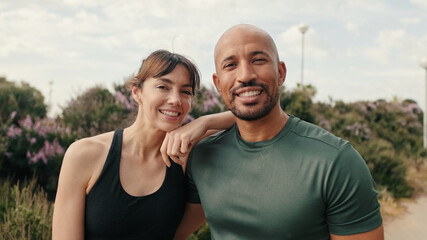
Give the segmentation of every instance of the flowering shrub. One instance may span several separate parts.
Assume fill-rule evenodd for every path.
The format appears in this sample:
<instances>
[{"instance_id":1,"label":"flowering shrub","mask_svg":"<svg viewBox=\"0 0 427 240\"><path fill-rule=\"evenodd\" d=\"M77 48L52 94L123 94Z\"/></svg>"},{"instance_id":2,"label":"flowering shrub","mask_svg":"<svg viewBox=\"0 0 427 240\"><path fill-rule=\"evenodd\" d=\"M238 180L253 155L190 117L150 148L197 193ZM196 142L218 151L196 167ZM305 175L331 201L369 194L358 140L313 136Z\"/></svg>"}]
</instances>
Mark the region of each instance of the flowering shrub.
<instances>
[{"instance_id":1,"label":"flowering shrub","mask_svg":"<svg viewBox=\"0 0 427 240\"><path fill-rule=\"evenodd\" d=\"M1 131L3 131L7 137L3 143L5 145L3 158L1 162L2 166L1 171L2 175L11 175L15 179L22 179L31 177L35 175L42 186L47 190L52 192L56 190L57 179L61 163L65 150L75 138L71 134L70 130L66 128L58 121L48 118L33 120L28 114L23 120L15 119L18 115L13 111L9 120L2 127Z\"/></svg>"},{"instance_id":2,"label":"flowering shrub","mask_svg":"<svg viewBox=\"0 0 427 240\"><path fill-rule=\"evenodd\" d=\"M320 103L316 103L313 108L316 113L316 117L319 121L318 125L326 128L336 135L341 137L350 141L363 157L367 163L374 179L379 186L386 188L396 198L411 196L413 189L406 180L406 166L407 162L415 160L419 166L419 161L425 161L420 157L423 151L422 142L422 112L416 103L410 100L406 100L401 102L388 102L384 100L378 100L374 102L364 101L352 103L345 103L339 100L332 105Z\"/></svg>"},{"instance_id":3,"label":"flowering shrub","mask_svg":"<svg viewBox=\"0 0 427 240\"><path fill-rule=\"evenodd\" d=\"M87 137L110 131L128 126L130 123L130 119L134 117L130 114L134 108L130 94L125 92L124 88L116 85L116 91L114 95L107 89L97 86L99 87L90 88L81 95L71 100L66 107L63 108L62 119L65 125L70 128L72 132L77 134L79 138Z\"/></svg>"},{"instance_id":4,"label":"flowering shrub","mask_svg":"<svg viewBox=\"0 0 427 240\"><path fill-rule=\"evenodd\" d=\"M299 118L308 122L313 123L316 121L316 117L314 113L313 104L312 98L313 98L317 90L311 85L303 86L298 85L298 87L292 91L285 91L284 87L279 88L281 92L280 99L280 104L281 108L289 114L299 117Z\"/></svg>"},{"instance_id":5,"label":"flowering shrub","mask_svg":"<svg viewBox=\"0 0 427 240\"><path fill-rule=\"evenodd\" d=\"M197 118L201 116L214 113L218 113L227 110L222 100L222 97L213 88L209 89L203 86L202 86L196 93L192 100L191 110L187 116L185 121L189 121Z\"/></svg>"}]
</instances>

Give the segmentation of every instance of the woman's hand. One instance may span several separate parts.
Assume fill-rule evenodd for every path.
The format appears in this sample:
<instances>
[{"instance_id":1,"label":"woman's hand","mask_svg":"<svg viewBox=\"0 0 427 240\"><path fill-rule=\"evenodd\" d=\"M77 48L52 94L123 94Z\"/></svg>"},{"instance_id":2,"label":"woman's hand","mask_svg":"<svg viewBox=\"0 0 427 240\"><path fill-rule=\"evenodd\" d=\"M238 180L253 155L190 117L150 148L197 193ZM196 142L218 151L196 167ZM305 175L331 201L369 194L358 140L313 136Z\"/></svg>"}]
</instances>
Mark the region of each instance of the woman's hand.
<instances>
[{"instance_id":1,"label":"woman's hand","mask_svg":"<svg viewBox=\"0 0 427 240\"><path fill-rule=\"evenodd\" d=\"M201 139L205 136L208 130L205 123L205 119L202 117L189 123L172 131L167 133L160 149L162 156L163 160L169 168L170 166L170 162L169 157L176 163L180 165L185 166L189 154L193 146Z\"/></svg>"},{"instance_id":2,"label":"woman's hand","mask_svg":"<svg viewBox=\"0 0 427 240\"><path fill-rule=\"evenodd\" d=\"M160 150L162 155L163 160L168 167L170 167L170 162L169 157L176 163L182 165L184 169L190 152L193 146L199 141L205 137L215 133L221 130L229 129L235 122L234 115L229 111L221 113L206 115L199 118L179 128L167 133Z\"/></svg>"}]
</instances>

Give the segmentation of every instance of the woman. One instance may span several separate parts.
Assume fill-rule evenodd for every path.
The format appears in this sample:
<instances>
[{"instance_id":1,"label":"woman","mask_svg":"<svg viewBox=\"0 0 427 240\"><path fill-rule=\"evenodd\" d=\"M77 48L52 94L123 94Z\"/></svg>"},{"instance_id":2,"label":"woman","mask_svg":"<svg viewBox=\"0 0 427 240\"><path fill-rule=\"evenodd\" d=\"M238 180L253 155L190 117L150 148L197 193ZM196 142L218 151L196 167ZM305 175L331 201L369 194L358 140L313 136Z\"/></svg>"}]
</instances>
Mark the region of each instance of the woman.
<instances>
[{"instance_id":1,"label":"woman","mask_svg":"<svg viewBox=\"0 0 427 240\"><path fill-rule=\"evenodd\" d=\"M60 174L53 218L53 239L172 239L175 231L182 217L185 205L185 179L182 166L177 165L174 161L180 162L193 143L201 138L207 129L225 129L234 123L230 112L201 118L191 123L197 130L187 134L180 134L184 140L166 140L162 150L175 153L174 160L165 167L160 149L167 133L179 127L190 108L191 98L199 82L199 72L194 64L181 55L159 50L148 56L143 62L138 74L129 81L134 99L138 105L138 113L135 121L130 127L79 140L72 144L65 154ZM189 124L185 129L192 129Z\"/></svg>"}]
</instances>

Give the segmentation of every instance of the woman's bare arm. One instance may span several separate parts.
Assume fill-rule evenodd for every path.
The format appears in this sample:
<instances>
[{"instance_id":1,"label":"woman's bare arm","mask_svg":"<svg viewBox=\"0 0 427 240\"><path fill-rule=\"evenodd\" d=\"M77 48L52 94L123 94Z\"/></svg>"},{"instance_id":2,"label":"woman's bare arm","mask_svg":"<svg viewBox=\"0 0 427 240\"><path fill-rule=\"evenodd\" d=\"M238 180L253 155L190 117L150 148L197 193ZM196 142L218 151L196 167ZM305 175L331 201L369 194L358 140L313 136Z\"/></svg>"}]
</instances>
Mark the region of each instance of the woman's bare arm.
<instances>
[{"instance_id":1,"label":"woman's bare arm","mask_svg":"<svg viewBox=\"0 0 427 240\"><path fill-rule=\"evenodd\" d=\"M163 159L167 166L170 166L170 161L168 155L175 163L185 166L188 155L192 147L199 141L205 137L222 130L230 128L235 122L234 115L229 111L221 113L206 115L199 118L189 123L184 126L167 133L165 138L161 147L161 151Z\"/></svg>"}]
</instances>

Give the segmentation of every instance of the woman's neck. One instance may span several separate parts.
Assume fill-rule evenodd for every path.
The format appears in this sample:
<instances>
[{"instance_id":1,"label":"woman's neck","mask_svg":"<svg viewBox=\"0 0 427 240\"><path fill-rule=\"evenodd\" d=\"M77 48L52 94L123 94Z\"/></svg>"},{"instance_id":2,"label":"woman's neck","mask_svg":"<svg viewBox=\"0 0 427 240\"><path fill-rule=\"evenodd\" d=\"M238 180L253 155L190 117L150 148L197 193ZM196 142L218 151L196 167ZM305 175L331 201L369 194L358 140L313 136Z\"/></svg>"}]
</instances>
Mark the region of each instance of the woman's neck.
<instances>
[{"instance_id":1,"label":"woman's neck","mask_svg":"<svg viewBox=\"0 0 427 240\"><path fill-rule=\"evenodd\" d=\"M124 129L123 140L123 151L134 156L136 156L140 159L156 159L161 156L160 152L160 148L162 144L166 134L166 132L156 129L137 118L137 120L129 127Z\"/></svg>"}]
</instances>

